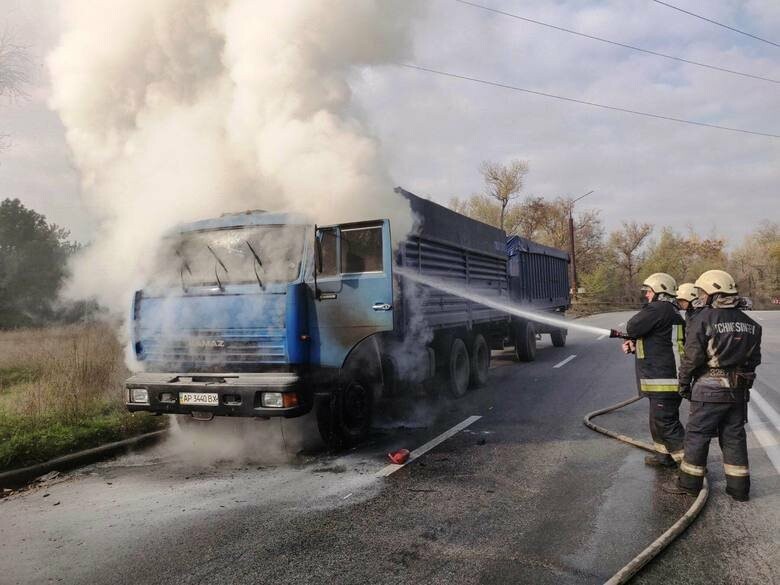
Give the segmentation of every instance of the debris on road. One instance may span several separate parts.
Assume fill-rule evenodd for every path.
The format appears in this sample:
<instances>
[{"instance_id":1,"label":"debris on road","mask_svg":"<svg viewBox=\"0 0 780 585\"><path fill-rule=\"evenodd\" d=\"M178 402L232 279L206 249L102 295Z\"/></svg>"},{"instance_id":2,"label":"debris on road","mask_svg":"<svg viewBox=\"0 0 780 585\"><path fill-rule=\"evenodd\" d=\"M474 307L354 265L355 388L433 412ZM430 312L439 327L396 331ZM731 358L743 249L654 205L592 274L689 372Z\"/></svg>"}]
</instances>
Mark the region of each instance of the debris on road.
<instances>
[{"instance_id":1,"label":"debris on road","mask_svg":"<svg viewBox=\"0 0 780 585\"><path fill-rule=\"evenodd\" d=\"M38 477L35 481L41 483L49 481L56 478L60 475L60 472L55 470L56 471L51 471L43 475Z\"/></svg>"},{"instance_id":2,"label":"debris on road","mask_svg":"<svg viewBox=\"0 0 780 585\"><path fill-rule=\"evenodd\" d=\"M406 463L410 455L410 451L407 449L400 449L388 454L388 457L392 463L400 465Z\"/></svg>"}]
</instances>

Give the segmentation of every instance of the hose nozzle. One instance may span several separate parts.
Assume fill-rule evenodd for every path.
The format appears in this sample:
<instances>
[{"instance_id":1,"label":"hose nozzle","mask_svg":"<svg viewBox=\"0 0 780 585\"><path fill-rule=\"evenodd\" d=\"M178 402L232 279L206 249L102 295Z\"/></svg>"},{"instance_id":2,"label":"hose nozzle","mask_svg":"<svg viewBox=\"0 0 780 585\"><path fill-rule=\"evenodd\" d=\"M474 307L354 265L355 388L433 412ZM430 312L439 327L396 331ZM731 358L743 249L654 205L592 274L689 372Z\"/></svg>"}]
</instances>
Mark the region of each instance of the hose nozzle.
<instances>
[{"instance_id":1,"label":"hose nozzle","mask_svg":"<svg viewBox=\"0 0 780 585\"><path fill-rule=\"evenodd\" d=\"M611 329L609 335L610 339L611 338L632 339L630 337L626 335L627 334L623 332L615 329Z\"/></svg>"}]
</instances>

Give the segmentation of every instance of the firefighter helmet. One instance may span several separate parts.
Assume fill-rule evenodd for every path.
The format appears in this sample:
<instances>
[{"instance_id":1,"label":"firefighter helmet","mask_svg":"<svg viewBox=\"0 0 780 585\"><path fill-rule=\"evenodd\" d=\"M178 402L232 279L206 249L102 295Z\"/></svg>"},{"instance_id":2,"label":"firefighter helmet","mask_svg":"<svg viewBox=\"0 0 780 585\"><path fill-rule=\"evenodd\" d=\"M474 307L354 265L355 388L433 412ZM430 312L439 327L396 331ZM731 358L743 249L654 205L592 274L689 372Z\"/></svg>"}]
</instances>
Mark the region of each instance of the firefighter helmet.
<instances>
[{"instance_id":1,"label":"firefighter helmet","mask_svg":"<svg viewBox=\"0 0 780 585\"><path fill-rule=\"evenodd\" d=\"M693 283L684 283L678 286L676 297L679 300L683 300L691 302L697 298L697 294Z\"/></svg>"},{"instance_id":2,"label":"firefighter helmet","mask_svg":"<svg viewBox=\"0 0 780 585\"><path fill-rule=\"evenodd\" d=\"M665 294L675 296L677 287L675 279L667 273L654 273L646 278L642 285L657 294Z\"/></svg>"},{"instance_id":3,"label":"firefighter helmet","mask_svg":"<svg viewBox=\"0 0 780 585\"><path fill-rule=\"evenodd\" d=\"M729 295L737 294L737 289L736 284L732 276L726 272L721 270L710 270L703 273L695 282L695 287L699 288L709 295L719 293Z\"/></svg>"}]
</instances>

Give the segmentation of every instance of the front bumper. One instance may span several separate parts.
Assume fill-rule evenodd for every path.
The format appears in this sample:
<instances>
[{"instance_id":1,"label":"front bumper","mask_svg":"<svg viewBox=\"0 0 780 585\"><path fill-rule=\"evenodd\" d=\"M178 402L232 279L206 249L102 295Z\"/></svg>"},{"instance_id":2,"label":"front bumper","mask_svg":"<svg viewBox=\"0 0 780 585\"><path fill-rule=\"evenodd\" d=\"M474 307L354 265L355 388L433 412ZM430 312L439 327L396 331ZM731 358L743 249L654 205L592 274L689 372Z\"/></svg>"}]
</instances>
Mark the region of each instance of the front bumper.
<instances>
[{"instance_id":1,"label":"front bumper","mask_svg":"<svg viewBox=\"0 0 780 585\"><path fill-rule=\"evenodd\" d=\"M127 409L132 412L144 411L162 414L190 414L194 412L210 413L217 416L265 417L295 417L303 415L310 411L312 406L311 393L306 391L306 385L296 373L248 373L224 374L138 373L125 381L125 398ZM274 408L262 406L261 397L262 392L295 393L299 402L296 406ZM218 403L209 405L180 405L179 398L181 392L214 393L218 395ZM132 402L130 396L131 389L147 389L148 403Z\"/></svg>"}]
</instances>

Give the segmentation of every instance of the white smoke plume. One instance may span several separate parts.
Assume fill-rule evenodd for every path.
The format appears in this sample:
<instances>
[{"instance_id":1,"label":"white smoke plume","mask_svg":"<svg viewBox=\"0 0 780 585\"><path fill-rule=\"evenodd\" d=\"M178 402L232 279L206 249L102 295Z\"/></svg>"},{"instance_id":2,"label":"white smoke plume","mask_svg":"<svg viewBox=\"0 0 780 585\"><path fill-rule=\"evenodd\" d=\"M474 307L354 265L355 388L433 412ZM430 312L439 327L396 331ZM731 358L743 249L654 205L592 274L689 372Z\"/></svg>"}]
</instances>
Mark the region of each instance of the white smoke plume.
<instances>
[{"instance_id":1,"label":"white smoke plume","mask_svg":"<svg viewBox=\"0 0 780 585\"><path fill-rule=\"evenodd\" d=\"M53 85L52 107L59 112L83 183L83 198L100 225L95 241L75 260L69 297L94 297L112 309L125 311L132 291L143 285L161 235L178 223L245 209L293 210L308 213L319 223L391 217L396 239L412 227L407 203L391 191L393 185L382 162L379 146L352 104L349 80L362 67L384 65L404 58L411 47L411 22L418 11L415 0L287 0L281 1L235 0L127 0L107 2L68 0L62 3L63 33L60 44L48 59Z\"/></svg>"}]
</instances>

